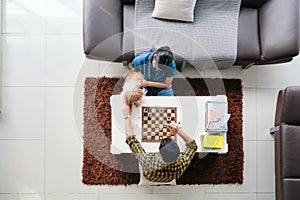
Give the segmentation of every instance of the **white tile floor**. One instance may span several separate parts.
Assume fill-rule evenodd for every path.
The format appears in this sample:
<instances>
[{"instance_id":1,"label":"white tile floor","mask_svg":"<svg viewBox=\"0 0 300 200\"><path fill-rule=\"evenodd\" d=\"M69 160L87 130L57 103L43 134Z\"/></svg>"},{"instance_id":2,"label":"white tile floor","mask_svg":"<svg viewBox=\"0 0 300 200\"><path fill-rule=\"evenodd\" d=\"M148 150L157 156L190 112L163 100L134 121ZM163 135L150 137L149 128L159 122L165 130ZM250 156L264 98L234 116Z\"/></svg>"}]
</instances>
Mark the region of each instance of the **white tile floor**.
<instances>
[{"instance_id":1,"label":"white tile floor","mask_svg":"<svg viewBox=\"0 0 300 200\"><path fill-rule=\"evenodd\" d=\"M85 186L81 182L82 144L80 139L82 132L82 125L75 126L73 108L73 94L75 89L79 91L79 98L82 97L82 82L76 82L79 71L89 76L96 76L105 71L107 75L115 74L122 75L126 70L121 65L85 60L82 48L81 31L82 0L4 0L3 5L3 104L3 112L0 116L0 200L65 200L69 199L80 200L146 199L201 199L211 200L220 199L241 200L245 199L262 200L269 200L274 199L274 166L273 139L268 132L273 123L276 98L278 90L290 85L300 84L299 73L300 56L287 64L264 66L256 66L244 71L237 67L220 72L224 78L239 78L243 79L244 103L244 142L245 160L244 181L243 185L221 185L181 186L164 188L160 187L114 186ZM202 72L205 77L218 77L218 72L211 70ZM79 105L83 102L80 98L74 105Z\"/></svg>"}]
</instances>

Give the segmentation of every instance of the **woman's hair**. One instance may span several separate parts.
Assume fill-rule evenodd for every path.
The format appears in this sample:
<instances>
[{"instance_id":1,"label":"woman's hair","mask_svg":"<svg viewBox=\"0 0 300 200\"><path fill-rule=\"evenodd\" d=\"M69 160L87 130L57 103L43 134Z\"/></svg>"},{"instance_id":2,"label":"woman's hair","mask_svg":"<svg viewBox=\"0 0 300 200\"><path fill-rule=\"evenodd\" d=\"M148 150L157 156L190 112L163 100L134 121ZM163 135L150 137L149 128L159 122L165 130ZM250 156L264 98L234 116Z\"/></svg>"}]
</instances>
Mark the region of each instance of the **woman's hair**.
<instances>
[{"instance_id":1,"label":"woman's hair","mask_svg":"<svg viewBox=\"0 0 300 200\"><path fill-rule=\"evenodd\" d=\"M124 95L124 100L127 105L136 105L137 107L137 102L142 98L143 94L143 93L142 89L137 87L138 88L135 88L131 91L126 92Z\"/></svg>"},{"instance_id":2,"label":"woman's hair","mask_svg":"<svg viewBox=\"0 0 300 200\"><path fill-rule=\"evenodd\" d=\"M164 161L168 163L174 162L179 157L180 151L178 146L176 142L173 140L169 138L167 138L162 140L159 147L159 151Z\"/></svg>"},{"instance_id":3,"label":"woman's hair","mask_svg":"<svg viewBox=\"0 0 300 200\"><path fill-rule=\"evenodd\" d=\"M163 69L167 67L168 66L170 66L172 61L173 61L173 55L169 47L167 46L163 46L156 50L155 55L155 60L156 64L160 67L159 68Z\"/></svg>"}]
</instances>

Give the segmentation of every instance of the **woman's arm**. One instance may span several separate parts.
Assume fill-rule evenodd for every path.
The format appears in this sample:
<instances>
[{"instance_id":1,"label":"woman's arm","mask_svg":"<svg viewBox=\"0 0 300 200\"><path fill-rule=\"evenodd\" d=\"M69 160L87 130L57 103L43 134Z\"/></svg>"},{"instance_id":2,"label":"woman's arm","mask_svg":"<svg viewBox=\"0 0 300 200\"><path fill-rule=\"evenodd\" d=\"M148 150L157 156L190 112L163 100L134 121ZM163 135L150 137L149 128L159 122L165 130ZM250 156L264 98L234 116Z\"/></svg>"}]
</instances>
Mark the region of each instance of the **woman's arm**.
<instances>
[{"instance_id":1,"label":"woman's arm","mask_svg":"<svg viewBox=\"0 0 300 200\"><path fill-rule=\"evenodd\" d=\"M136 72L135 72L134 68L131 68L125 80L125 82L130 81Z\"/></svg>"},{"instance_id":2,"label":"woman's arm","mask_svg":"<svg viewBox=\"0 0 300 200\"><path fill-rule=\"evenodd\" d=\"M168 77L166 78L164 83L158 82L154 82L143 80L141 82L141 86L144 87L148 87L163 88L167 88L171 85L173 78L174 77Z\"/></svg>"},{"instance_id":3,"label":"woman's arm","mask_svg":"<svg viewBox=\"0 0 300 200\"><path fill-rule=\"evenodd\" d=\"M133 136L133 130L131 124L131 115L132 111L131 106L124 104L123 103L123 107L122 112L124 117L124 121L125 129L126 138L130 136Z\"/></svg>"}]
</instances>

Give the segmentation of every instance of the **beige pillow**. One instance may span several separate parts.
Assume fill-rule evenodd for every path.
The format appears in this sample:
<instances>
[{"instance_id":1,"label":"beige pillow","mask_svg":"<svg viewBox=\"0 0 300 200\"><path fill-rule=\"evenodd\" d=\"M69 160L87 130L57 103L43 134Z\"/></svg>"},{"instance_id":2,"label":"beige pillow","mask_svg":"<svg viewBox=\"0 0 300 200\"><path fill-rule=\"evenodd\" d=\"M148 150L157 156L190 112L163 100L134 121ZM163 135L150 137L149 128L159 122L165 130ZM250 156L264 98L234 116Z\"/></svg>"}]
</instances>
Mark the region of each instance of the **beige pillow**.
<instances>
[{"instance_id":1,"label":"beige pillow","mask_svg":"<svg viewBox=\"0 0 300 200\"><path fill-rule=\"evenodd\" d=\"M189 22L193 22L194 20L194 9L197 0L155 0L155 7L151 17L155 18L168 19L183 21Z\"/></svg>"}]
</instances>

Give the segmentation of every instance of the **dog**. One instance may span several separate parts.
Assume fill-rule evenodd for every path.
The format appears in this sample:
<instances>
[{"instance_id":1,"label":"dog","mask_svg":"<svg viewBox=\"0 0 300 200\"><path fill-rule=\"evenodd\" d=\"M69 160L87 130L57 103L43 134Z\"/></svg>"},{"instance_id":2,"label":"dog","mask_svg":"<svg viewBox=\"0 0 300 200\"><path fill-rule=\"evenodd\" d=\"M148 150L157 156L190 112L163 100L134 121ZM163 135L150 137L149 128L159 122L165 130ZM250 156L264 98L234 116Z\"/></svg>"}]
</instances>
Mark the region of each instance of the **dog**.
<instances>
[{"instance_id":1,"label":"dog","mask_svg":"<svg viewBox=\"0 0 300 200\"><path fill-rule=\"evenodd\" d=\"M141 86L141 81L144 80L144 76L142 73L138 72L136 72L133 68L129 73L125 80L123 87L123 91L120 94L124 96L124 100L125 104L130 105L134 105L137 107L141 105L141 101L146 92L146 89Z\"/></svg>"}]
</instances>

